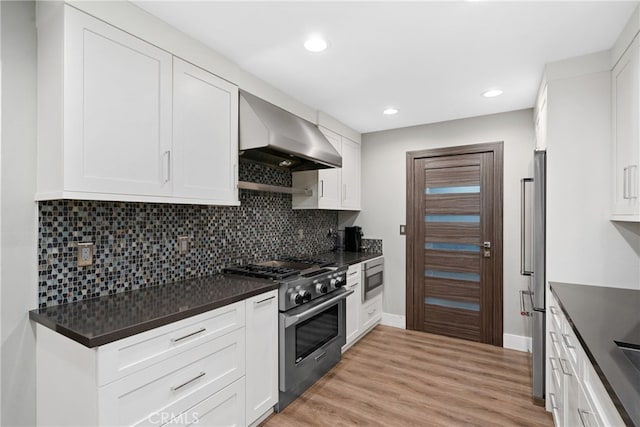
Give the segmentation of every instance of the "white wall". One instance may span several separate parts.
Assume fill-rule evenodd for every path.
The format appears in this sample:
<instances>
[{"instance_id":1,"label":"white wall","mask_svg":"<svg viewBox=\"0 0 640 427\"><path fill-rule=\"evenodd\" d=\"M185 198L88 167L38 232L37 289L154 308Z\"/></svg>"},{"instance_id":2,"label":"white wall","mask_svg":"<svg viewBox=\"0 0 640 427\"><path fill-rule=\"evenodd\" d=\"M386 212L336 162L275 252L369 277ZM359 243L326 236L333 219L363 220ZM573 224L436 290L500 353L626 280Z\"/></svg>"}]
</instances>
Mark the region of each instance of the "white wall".
<instances>
[{"instance_id":1,"label":"white wall","mask_svg":"<svg viewBox=\"0 0 640 427\"><path fill-rule=\"evenodd\" d=\"M526 322L520 315L518 291L526 288L527 280L519 275L520 237L520 178L530 175L535 142L532 109L373 133L363 135L362 154L362 211L358 214L340 214L341 226L354 223L363 227L365 237L382 239L385 259L385 277L384 312L405 316L405 237L399 235L399 225L406 223L406 152L433 148L503 141L504 145L504 334L527 335Z\"/></svg>"},{"instance_id":2,"label":"white wall","mask_svg":"<svg viewBox=\"0 0 640 427\"><path fill-rule=\"evenodd\" d=\"M35 5L32 1L0 2L1 114L1 123L0 228L1 250L0 260L1 368L1 424L5 426L24 425L28 426L35 425L35 332L28 319L28 310L37 308L37 225L36 204L33 200L35 189L36 109L36 58Z\"/></svg>"},{"instance_id":3,"label":"white wall","mask_svg":"<svg viewBox=\"0 0 640 427\"><path fill-rule=\"evenodd\" d=\"M547 281L554 281L640 289L640 223L609 222L612 189L611 178L611 129L610 72L603 71L570 78L548 81L548 188L547 211Z\"/></svg>"}]
</instances>

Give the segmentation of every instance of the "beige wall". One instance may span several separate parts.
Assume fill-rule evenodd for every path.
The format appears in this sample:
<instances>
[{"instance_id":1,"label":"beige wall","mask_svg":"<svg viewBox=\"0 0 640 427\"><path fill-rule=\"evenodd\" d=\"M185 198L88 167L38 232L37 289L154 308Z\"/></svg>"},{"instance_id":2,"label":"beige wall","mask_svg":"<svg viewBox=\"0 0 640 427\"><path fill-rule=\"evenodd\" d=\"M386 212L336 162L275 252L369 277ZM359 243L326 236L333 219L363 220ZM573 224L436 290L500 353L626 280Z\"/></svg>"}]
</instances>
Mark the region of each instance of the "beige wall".
<instances>
[{"instance_id":1,"label":"beige wall","mask_svg":"<svg viewBox=\"0 0 640 427\"><path fill-rule=\"evenodd\" d=\"M341 226L353 223L362 226L366 237L383 239L385 262L385 285L384 308L385 313L405 315L405 237L399 235L399 224L405 224L406 198L406 152L432 148L504 141L504 333L529 336L525 321L520 315L518 290L526 288L527 280L519 275L520 237L520 178L530 175L535 141L532 109L372 133L363 135L362 156L362 211L358 214L341 214Z\"/></svg>"}]
</instances>

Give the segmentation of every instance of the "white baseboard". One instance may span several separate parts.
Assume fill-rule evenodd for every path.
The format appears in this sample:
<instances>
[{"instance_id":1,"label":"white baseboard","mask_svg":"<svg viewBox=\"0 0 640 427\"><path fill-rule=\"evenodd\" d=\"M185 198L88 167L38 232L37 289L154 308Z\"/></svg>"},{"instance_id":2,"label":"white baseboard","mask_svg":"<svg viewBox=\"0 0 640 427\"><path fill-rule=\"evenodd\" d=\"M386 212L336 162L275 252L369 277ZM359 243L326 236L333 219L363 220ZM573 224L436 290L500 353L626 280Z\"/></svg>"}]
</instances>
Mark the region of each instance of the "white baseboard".
<instances>
[{"instance_id":1,"label":"white baseboard","mask_svg":"<svg viewBox=\"0 0 640 427\"><path fill-rule=\"evenodd\" d=\"M382 316L381 323L382 325L394 327L402 329L406 329L406 317L403 315L399 315L388 313L383 313Z\"/></svg>"},{"instance_id":2,"label":"white baseboard","mask_svg":"<svg viewBox=\"0 0 640 427\"><path fill-rule=\"evenodd\" d=\"M503 334L503 346L504 348L516 350L524 352L532 352L532 341L531 337L522 336L510 334Z\"/></svg>"}]
</instances>

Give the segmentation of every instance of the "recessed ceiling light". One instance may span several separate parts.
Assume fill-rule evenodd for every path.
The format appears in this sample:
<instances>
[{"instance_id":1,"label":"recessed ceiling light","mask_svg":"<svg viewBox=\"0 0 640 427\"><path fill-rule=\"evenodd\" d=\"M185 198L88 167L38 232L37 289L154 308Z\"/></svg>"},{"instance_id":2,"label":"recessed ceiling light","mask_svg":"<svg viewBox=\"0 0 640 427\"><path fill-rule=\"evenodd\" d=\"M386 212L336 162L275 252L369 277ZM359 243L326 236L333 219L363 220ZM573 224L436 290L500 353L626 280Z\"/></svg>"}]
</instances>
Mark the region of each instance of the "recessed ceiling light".
<instances>
[{"instance_id":1,"label":"recessed ceiling light","mask_svg":"<svg viewBox=\"0 0 640 427\"><path fill-rule=\"evenodd\" d=\"M387 108L383 111L383 114L388 115L394 115L398 113L399 111L398 109L391 107Z\"/></svg>"},{"instance_id":2,"label":"recessed ceiling light","mask_svg":"<svg viewBox=\"0 0 640 427\"><path fill-rule=\"evenodd\" d=\"M503 91L499 89L491 89L482 93L482 97L483 96L487 98L490 98L499 96L503 94Z\"/></svg>"},{"instance_id":3,"label":"recessed ceiling light","mask_svg":"<svg viewBox=\"0 0 640 427\"><path fill-rule=\"evenodd\" d=\"M311 52L321 52L326 49L328 45L326 41L322 38L318 36L313 36L306 40L304 44L305 49Z\"/></svg>"}]
</instances>

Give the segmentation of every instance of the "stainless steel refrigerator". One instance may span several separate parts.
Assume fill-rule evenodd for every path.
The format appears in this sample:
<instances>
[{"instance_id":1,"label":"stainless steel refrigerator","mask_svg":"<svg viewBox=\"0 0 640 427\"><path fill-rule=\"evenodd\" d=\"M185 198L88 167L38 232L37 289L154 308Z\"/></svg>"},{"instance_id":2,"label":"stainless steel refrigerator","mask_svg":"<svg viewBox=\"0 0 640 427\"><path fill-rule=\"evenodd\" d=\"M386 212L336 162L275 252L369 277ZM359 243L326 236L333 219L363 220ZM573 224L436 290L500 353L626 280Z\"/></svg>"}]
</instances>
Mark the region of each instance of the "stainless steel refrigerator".
<instances>
[{"instance_id":1,"label":"stainless steel refrigerator","mask_svg":"<svg viewBox=\"0 0 640 427\"><path fill-rule=\"evenodd\" d=\"M521 274L529 277L528 291L521 291L521 314L530 318L532 342L532 396L535 403L543 405L545 397L545 328L546 256L545 246L546 242L546 151L535 150L533 163L534 177L521 179L522 196L521 241Z\"/></svg>"}]
</instances>

